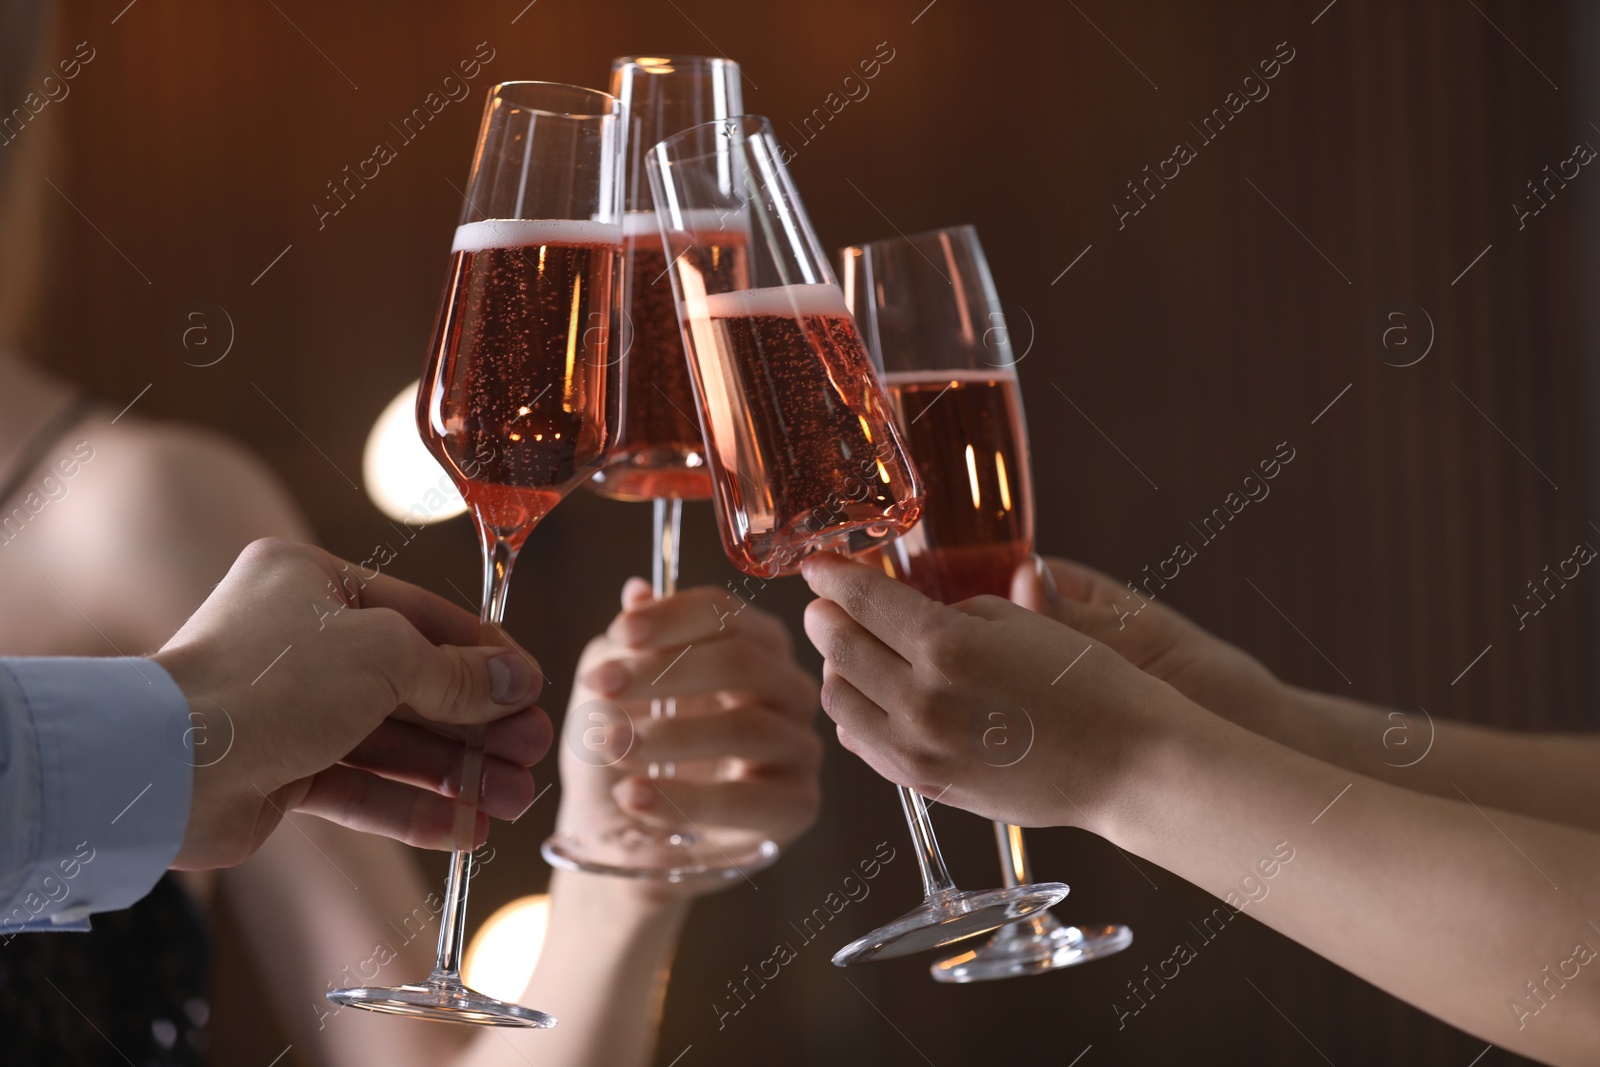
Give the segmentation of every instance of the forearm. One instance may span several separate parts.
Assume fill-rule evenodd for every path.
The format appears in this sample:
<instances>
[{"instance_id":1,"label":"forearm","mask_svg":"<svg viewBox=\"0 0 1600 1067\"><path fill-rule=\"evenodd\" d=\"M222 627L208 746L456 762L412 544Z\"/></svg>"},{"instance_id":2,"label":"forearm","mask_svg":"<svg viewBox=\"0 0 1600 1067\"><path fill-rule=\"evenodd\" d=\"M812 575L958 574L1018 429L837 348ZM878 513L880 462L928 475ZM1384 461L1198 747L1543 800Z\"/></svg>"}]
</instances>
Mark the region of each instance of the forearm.
<instances>
[{"instance_id":1,"label":"forearm","mask_svg":"<svg viewBox=\"0 0 1600 1067\"><path fill-rule=\"evenodd\" d=\"M479 1034L460 1062L465 1067L523 1067L535 1052L542 1067L631 1067L648 1063L653 1052L673 954L689 906L686 900L648 898L643 886L628 880L556 871L551 882L552 910L547 934L533 977L519 1002L556 1016L559 1025L536 1033Z\"/></svg>"},{"instance_id":2,"label":"forearm","mask_svg":"<svg viewBox=\"0 0 1600 1067\"><path fill-rule=\"evenodd\" d=\"M1600 967L1584 967L1600 940L1600 864L1600 839L1583 831L1406 791L1315 760L1206 715L1184 702L1167 721L1176 723L1144 754L1095 823L1114 843L1184 877L1230 903L1202 925L1209 931L1244 911L1385 990L1491 1042L1555 1063L1574 1063L1593 1054L1594 1035L1600 1031ZM1189 944L1191 954L1214 933ZM1539 984L1537 999L1525 984Z\"/></svg>"},{"instance_id":3,"label":"forearm","mask_svg":"<svg viewBox=\"0 0 1600 1067\"><path fill-rule=\"evenodd\" d=\"M1261 715L1263 735L1314 758L1395 785L1455 801L1467 799L1480 805L1591 830L1600 830L1600 779L1592 772L1600 753L1600 741L1591 736L1513 732L1439 719L1422 710L1389 708L1285 685L1271 708Z\"/></svg>"}]
</instances>

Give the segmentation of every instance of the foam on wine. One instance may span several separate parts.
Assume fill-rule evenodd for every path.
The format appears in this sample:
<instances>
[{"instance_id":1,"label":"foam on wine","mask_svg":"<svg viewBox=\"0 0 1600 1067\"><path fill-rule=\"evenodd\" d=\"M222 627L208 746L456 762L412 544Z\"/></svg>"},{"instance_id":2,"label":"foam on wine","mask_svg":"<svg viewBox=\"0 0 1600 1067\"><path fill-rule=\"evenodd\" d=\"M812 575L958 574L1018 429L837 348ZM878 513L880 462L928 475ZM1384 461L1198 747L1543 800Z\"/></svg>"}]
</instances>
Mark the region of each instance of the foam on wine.
<instances>
[{"instance_id":1,"label":"foam on wine","mask_svg":"<svg viewBox=\"0 0 1600 1067\"><path fill-rule=\"evenodd\" d=\"M698 310L709 319L771 316L789 318L850 316L842 292L837 285L830 283L802 284L746 289L707 295Z\"/></svg>"},{"instance_id":2,"label":"foam on wine","mask_svg":"<svg viewBox=\"0 0 1600 1067\"><path fill-rule=\"evenodd\" d=\"M623 224L583 220L513 220L488 219L457 226L452 247L452 252L480 252L492 249L506 249L544 245L621 245L624 233Z\"/></svg>"},{"instance_id":3,"label":"foam on wine","mask_svg":"<svg viewBox=\"0 0 1600 1067\"><path fill-rule=\"evenodd\" d=\"M742 211L721 211L714 209L697 208L693 209L680 209L668 233L708 235L721 231L729 231L747 237L749 232L748 221ZM657 213L653 210L625 212L622 223L624 235L631 238L648 237L659 240L660 232Z\"/></svg>"}]
</instances>

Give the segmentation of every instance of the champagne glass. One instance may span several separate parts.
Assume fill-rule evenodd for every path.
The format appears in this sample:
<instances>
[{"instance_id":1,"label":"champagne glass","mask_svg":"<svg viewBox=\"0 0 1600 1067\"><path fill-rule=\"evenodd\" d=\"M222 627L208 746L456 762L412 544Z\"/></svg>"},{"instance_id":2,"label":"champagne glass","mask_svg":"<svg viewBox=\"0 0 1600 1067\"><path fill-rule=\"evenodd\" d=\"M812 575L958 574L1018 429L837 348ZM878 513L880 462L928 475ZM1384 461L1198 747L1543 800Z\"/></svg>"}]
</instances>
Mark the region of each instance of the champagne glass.
<instances>
[{"instance_id":1,"label":"champagne glass","mask_svg":"<svg viewBox=\"0 0 1600 1067\"><path fill-rule=\"evenodd\" d=\"M629 154L624 219L628 266L625 322L629 357L625 377L624 418L612 456L589 485L597 493L624 501L666 501L658 511L678 512L684 499L709 500L711 484L682 337L678 326L664 252L643 160L644 152L664 138L701 123L726 119L742 112L741 76L737 62L706 56L623 56L612 60L610 92L621 101L627 113ZM669 584L677 563L663 547L675 544L658 526L656 542Z\"/></svg>"},{"instance_id":2,"label":"champagne glass","mask_svg":"<svg viewBox=\"0 0 1600 1067\"><path fill-rule=\"evenodd\" d=\"M823 549L858 555L883 545L913 526L922 509L922 491L854 321L786 170L781 150L765 118L748 116L692 128L657 145L646 160L705 433L721 537L734 565L759 578L795 573L805 554ZM943 865L922 798L902 788L901 800L917 844L928 898L920 908L834 957L836 964L904 954L989 930L1061 898L1066 886L970 894L957 891Z\"/></svg>"},{"instance_id":3,"label":"champagne glass","mask_svg":"<svg viewBox=\"0 0 1600 1067\"><path fill-rule=\"evenodd\" d=\"M655 145L646 163L682 345L686 351L720 534L730 561L757 579L755 595L770 577L795 573L803 556L821 549L859 552L892 538L915 522L921 503L920 485L899 444L885 401L827 262L779 159L779 147L765 118L734 117L694 126ZM709 840L734 874L770 864L778 854L776 843L746 832L720 832Z\"/></svg>"},{"instance_id":4,"label":"champagne glass","mask_svg":"<svg viewBox=\"0 0 1600 1067\"><path fill-rule=\"evenodd\" d=\"M589 484L598 494L625 501L654 500L652 578L655 597L667 597L677 590L682 501L710 499L711 483L664 252L642 159L644 150L667 136L706 121L726 119L743 111L739 65L727 59L698 56L623 56L612 61L610 90L624 105L629 126L625 226L627 262L624 327L627 352L622 425L610 459ZM629 818L591 835L557 833L541 849L551 865L596 873L676 881L691 877L734 877L760 863L760 856L747 856L745 865L735 866L723 843L691 830L661 832ZM651 701L652 717L675 715L674 699ZM676 769L670 763L649 765L650 777L674 777Z\"/></svg>"},{"instance_id":5,"label":"champagne glass","mask_svg":"<svg viewBox=\"0 0 1600 1067\"><path fill-rule=\"evenodd\" d=\"M922 507L922 488L889 415L887 402L832 271L783 162L783 152L765 117L741 116L691 127L655 145L645 159L703 432L719 532L733 565L758 579L797 574L803 557L819 550L856 555L887 542L915 524Z\"/></svg>"},{"instance_id":6,"label":"champagne glass","mask_svg":"<svg viewBox=\"0 0 1600 1067\"><path fill-rule=\"evenodd\" d=\"M984 593L1007 597L1013 572L1033 549L1033 497L1027 433L1012 348L988 266L973 227L960 226L848 248L841 255L845 292L883 377L898 422L927 485L927 505L920 525L882 551L886 571L932 598L950 605ZM1126 926L1064 927L1044 909L996 932L985 945L934 963L931 974L942 982L965 982L1049 971L1113 953L1132 943ZM1025 758L1032 741L1032 722L1021 708L1011 722L999 722L985 733L985 759L996 767L1010 766ZM994 824L1007 891L1032 881L1020 827Z\"/></svg>"},{"instance_id":7,"label":"champagne glass","mask_svg":"<svg viewBox=\"0 0 1600 1067\"><path fill-rule=\"evenodd\" d=\"M610 339L621 288L623 113L620 103L606 93L553 83L509 82L491 88L479 132L461 222L455 233L451 268L418 398L417 415L422 439L449 473L469 507L482 544L484 567L483 621L498 625L502 620L512 567L530 532L558 502L602 466L619 426L620 359ZM327 998L363 1009L443 1021L521 1027L549 1027L556 1021L545 1013L485 996L463 985L460 975L471 850L474 846L483 755L483 728L468 731L436 967L421 984L335 990Z\"/></svg>"}]
</instances>

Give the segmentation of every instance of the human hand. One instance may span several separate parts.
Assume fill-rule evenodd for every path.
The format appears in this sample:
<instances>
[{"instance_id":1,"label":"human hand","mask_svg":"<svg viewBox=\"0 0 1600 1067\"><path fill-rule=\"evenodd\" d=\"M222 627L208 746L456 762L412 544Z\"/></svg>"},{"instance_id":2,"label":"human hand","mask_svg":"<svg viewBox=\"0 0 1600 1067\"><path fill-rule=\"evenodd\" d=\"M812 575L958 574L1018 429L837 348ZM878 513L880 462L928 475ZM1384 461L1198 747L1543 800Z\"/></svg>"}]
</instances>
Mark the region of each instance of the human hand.
<instances>
[{"instance_id":1,"label":"human hand","mask_svg":"<svg viewBox=\"0 0 1600 1067\"><path fill-rule=\"evenodd\" d=\"M810 724L818 705L818 683L795 662L790 635L777 619L713 588L694 589L657 601L645 581L634 577L622 589L622 611L582 654L566 721L561 759L563 794L557 830L593 838L635 822L669 831L691 830L733 846L771 840L786 846L814 822L821 804L818 778L823 744ZM681 899L728 885L721 879L628 883L641 894ZM675 717L652 718L651 701L676 698ZM675 777L648 778L651 763L674 765Z\"/></svg>"},{"instance_id":2,"label":"human hand","mask_svg":"<svg viewBox=\"0 0 1600 1067\"><path fill-rule=\"evenodd\" d=\"M1123 797L1126 783L1173 717L1194 706L1164 683L1143 672L1104 645L1056 621L997 597L980 596L953 606L941 605L876 569L829 554L817 554L802 564L802 575L820 598L806 608L805 630L825 659L822 707L837 724L840 742L889 780L989 818L1026 826L1067 824L1096 828L1102 814Z\"/></svg>"},{"instance_id":3,"label":"human hand","mask_svg":"<svg viewBox=\"0 0 1600 1067\"><path fill-rule=\"evenodd\" d=\"M533 704L543 683L535 661L501 634L481 626L476 617L423 590L385 575L357 578L348 566L320 549L279 540L261 540L248 547L213 593L153 659L169 673L190 704L192 721L231 726L231 745L223 758L195 768L189 822L174 868L199 869L236 865L255 851L289 810L299 810L421 847L449 848L466 731L488 722L477 837L487 836L487 815L515 818L536 795L528 767L545 755L553 733L548 717Z\"/></svg>"},{"instance_id":4,"label":"human hand","mask_svg":"<svg viewBox=\"0 0 1600 1067\"><path fill-rule=\"evenodd\" d=\"M1276 736L1283 710L1290 699L1288 688L1253 656L1205 631L1175 610L1083 564L1058 558L1035 556L1016 570L1011 586L1011 600L1106 644L1134 665L1164 681L1201 706L1252 731Z\"/></svg>"}]
</instances>

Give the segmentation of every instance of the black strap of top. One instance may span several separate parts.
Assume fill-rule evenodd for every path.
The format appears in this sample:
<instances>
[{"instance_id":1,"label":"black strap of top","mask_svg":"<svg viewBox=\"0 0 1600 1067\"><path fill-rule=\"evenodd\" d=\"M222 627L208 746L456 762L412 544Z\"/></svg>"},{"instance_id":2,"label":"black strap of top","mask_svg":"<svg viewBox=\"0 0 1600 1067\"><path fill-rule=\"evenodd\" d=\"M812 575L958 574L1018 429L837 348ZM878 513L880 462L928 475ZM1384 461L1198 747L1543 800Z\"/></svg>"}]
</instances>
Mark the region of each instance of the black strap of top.
<instances>
[{"instance_id":1,"label":"black strap of top","mask_svg":"<svg viewBox=\"0 0 1600 1067\"><path fill-rule=\"evenodd\" d=\"M26 442L10 474L0 485L0 503L7 501L18 492L49 453L66 434L98 406L99 401L90 394L80 393Z\"/></svg>"}]
</instances>

